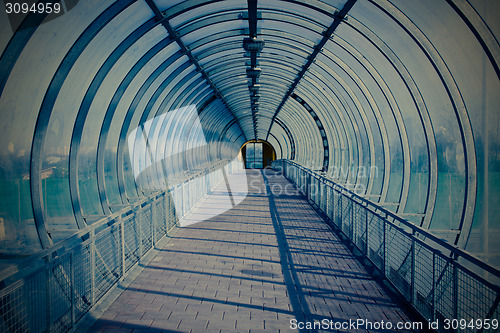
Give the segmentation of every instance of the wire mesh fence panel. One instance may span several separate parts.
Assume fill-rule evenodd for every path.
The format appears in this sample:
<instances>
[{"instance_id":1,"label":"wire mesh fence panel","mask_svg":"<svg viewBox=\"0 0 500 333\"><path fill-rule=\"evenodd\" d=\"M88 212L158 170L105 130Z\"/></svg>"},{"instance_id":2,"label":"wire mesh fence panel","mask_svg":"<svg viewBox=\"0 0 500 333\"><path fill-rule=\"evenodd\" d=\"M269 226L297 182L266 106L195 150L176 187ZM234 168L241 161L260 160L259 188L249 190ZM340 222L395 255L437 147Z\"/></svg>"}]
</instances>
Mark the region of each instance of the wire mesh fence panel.
<instances>
[{"instance_id":1,"label":"wire mesh fence panel","mask_svg":"<svg viewBox=\"0 0 500 333\"><path fill-rule=\"evenodd\" d=\"M150 208L146 207L146 208L142 210L138 213L138 217L141 225L141 229L140 229L142 233L141 237L142 241L142 248L143 254L152 248L152 213Z\"/></svg>"},{"instance_id":2,"label":"wire mesh fence panel","mask_svg":"<svg viewBox=\"0 0 500 333\"><path fill-rule=\"evenodd\" d=\"M184 216L183 205L183 188L182 186L178 186L174 189L173 194L175 206L176 214L179 218L183 216Z\"/></svg>"},{"instance_id":3,"label":"wire mesh fence panel","mask_svg":"<svg viewBox=\"0 0 500 333\"><path fill-rule=\"evenodd\" d=\"M326 196L325 200L326 206L326 212L325 210L326 215L331 219L329 220L333 220L333 188L329 186L325 186L326 190Z\"/></svg>"},{"instance_id":4,"label":"wire mesh fence panel","mask_svg":"<svg viewBox=\"0 0 500 333\"><path fill-rule=\"evenodd\" d=\"M205 175L203 178L202 185L202 192L206 194L209 194L210 190L209 183L209 175Z\"/></svg>"},{"instance_id":5,"label":"wire mesh fence panel","mask_svg":"<svg viewBox=\"0 0 500 333\"><path fill-rule=\"evenodd\" d=\"M196 194L194 190L194 182L196 181L191 181L189 182L184 184L184 202L185 208L184 213L187 213L189 210L195 197L196 197Z\"/></svg>"},{"instance_id":6,"label":"wire mesh fence panel","mask_svg":"<svg viewBox=\"0 0 500 333\"><path fill-rule=\"evenodd\" d=\"M45 332L48 328L48 314L49 303L46 275L44 270L40 270L26 279L23 286L25 298L25 304L28 311L27 322L23 320L23 327L19 327L18 330L11 328L7 332ZM29 331L24 329L29 325ZM17 315L23 316L22 312ZM2 315L5 319L3 310ZM5 324L7 321L3 320Z\"/></svg>"},{"instance_id":7,"label":"wire mesh fence panel","mask_svg":"<svg viewBox=\"0 0 500 333\"><path fill-rule=\"evenodd\" d=\"M124 236L124 253L125 271L127 272L135 263L139 261L140 257L139 250L139 245L140 241L138 225L133 214L123 220Z\"/></svg>"},{"instance_id":8,"label":"wire mesh fence panel","mask_svg":"<svg viewBox=\"0 0 500 333\"><path fill-rule=\"evenodd\" d=\"M120 226L115 224L110 229L96 235L95 246L95 283L96 289L95 294L97 299L99 299L116 283L121 276L121 257Z\"/></svg>"},{"instance_id":9,"label":"wire mesh fence panel","mask_svg":"<svg viewBox=\"0 0 500 333\"><path fill-rule=\"evenodd\" d=\"M175 208L174 199L172 196L172 192L170 191L169 191L166 196L166 211L167 225L167 229L169 230L177 223L178 219Z\"/></svg>"},{"instance_id":10,"label":"wire mesh fence panel","mask_svg":"<svg viewBox=\"0 0 500 333\"><path fill-rule=\"evenodd\" d=\"M51 264L47 271L47 280L49 292L49 310L50 332L66 332L70 330L72 326L72 312L73 298L71 266L71 255L67 254Z\"/></svg>"},{"instance_id":11,"label":"wire mesh fence panel","mask_svg":"<svg viewBox=\"0 0 500 333\"><path fill-rule=\"evenodd\" d=\"M339 227L342 222L340 219L340 207L339 203L341 202L340 199L340 193L334 190L332 192L331 204L332 206L332 214L331 219L334 224L338 227Z\"/></svg>"},{"instance_id":12,"label":"wire mesh fence panel","mask_svg":"<svg viewBox=\"0 0 500 333\"><path fill-rule=\"evenodd\" d=\"M218 185L223 178L220 168L192 180L190 186L182 185L148 197L110 216L88 226L86 230L79 231L82 237L71 238L64 244L44 251L30 258L25 265L28 269L16 272L6 280L0 282L0 332L67 332L73 330L75 326L92 308L140 259L152 246L154 242L160 240L172 228L188 209L193 207L208 191ZM228 172L239 170L241 166L227 168ZM190 201L185 201L188 195Z\"/></svg>"},{"instance_id":13,"label":"wire mesh fence panel","mask_svg":"<svg viewBox=\"0 0 500 333\"><path fill-rule=\"evenodd\" d=\"M314 203L319 206L320 204L321 184L319 180L317 178L311 177L311 190L310 188L311 193L311 197Z\"/></svg>"},{"instance_id":14,"label":"wire mesh fence panel","mask_svg":"<svg viewBox=\"0 0 500 333\"><path fill-rule=\"evenodd\" d=\"M341 199L341 214L342 226L341 228L345 235L346 234L351 240L352 238L352 201L348 198L342 194Z\"/></svg>"},{"instance_id":15,"label":"wire mesh fence panel","mask_svg":"<svg viewBox=\"0 0 500 333\"><path fill-rule=\"evenodd\" d=\"M498 296L498 288L494 288L481 279L477 277L467 269L457 265L456 270L457 278L457 294L456 299L458 303L457 306L457 318L465 319L469 322L476 319L481 318L483 319L491 316L492 304L494 304ZM470 326L463 331L473 332ZM499 319L498 317L493 319Z\"/></svg>"},{"instance_id":16,"label":"wire mesh fence panel","mask_svg":"<svg viewBox=\"0 0 500 333\"><path fill-rule=\"evenodd\" d=\"M433 271L433 252L428 248L417 242L415 245L414 268L414 272L413 287L414 291L413 300L413 304L424 317L429 319L433 319L433 292L434 288Z\"/></svg>"},{"instance_id":17,"label":"wire mesh fence panel","mask_svg":"<svg viewBox=\"0 0 500 333\"><path fill-rule=\"evenodd\" d=\"M155 242L158 242L162 237L166 235L167 231L165 220L166 220L165 213L165 207L163 197L161 197L158 201L154 203L154 211L156 212L154 224L155 228Z\"/></svg>"},{"instance_id":18,"label":"wire mesh fence panel","mask_svg":"<svg viewBox=\"0 0 500 333\"><path fill-rule=\"evenodd\" d=\"M181 196L182 204L182 216L185 216L189 210L189 184L183 183L181 187L182 187L182 198Z\"/></svg>"},{"instance_id":19,"label":"wire mesh fence panel","mask_svg":"<svg viewBox=\"0 0 500 333\"><path fill-rule=\"evenodd\" d=\"M430 233L395 214L322 176L291 161L281 160L276 162L280 169L286 170L286 175L299 188L308 188L308 195L352 242L376 265L388 280L399 292L425 319L440 321L439 331L486 331L497 332L500 313L500 286L493 282L500 279L498 270ZM451 330L443 329L446 319ZM323 187L315 184L328 184Z\"/></svg>"},{"instance_id":20,"label":"wire mesh fence panel","mask_svg":"<svg viewBox=\"0 0 500 333\"><path fill-rule=\"evenodd\" d=\"M187 210L188 212L192 206L193 208L194 203L197 202L198 196L198 192L196 188L197 179L196 179L192 181L191 181L186 184L187 190L185 195L186 197L186 204Z\"/></svg>"},{"instance_id":21,"label":"wire mesh fence panel","mask_svg":"<svg viewBox=\"0 0 500 333\"><path fill-rule=\"evenodd\" d=\"M401 232L400 230L388 224L386 227L386 245L386 249L390 249L386 254L386 271L385 273L388 278L396 287L406 299L407 301L411 301L411 278L413 263L412 241L410 236Z\"/></svg>"},{"instance_id":22,"label":"wire mesh fence panel","mask_svg":"<svg viewBox=\"0 0 500 333\"><path fill-rule=\"evenodd\" d=\"M318 190L317 201L316 203L321 211L324 212L325 212L324 199L325 198L324 191L324 184L323 182L318 180Z\"/></svg>"},{"instance_id":23,"label":"wire mesh fence panel","mask_svg":"<svg viewBox=\"0 0 500 333\"><path fill-rule=\"evenodd\" d=\"M332 201L334 204L334 216L333 220L335 224L336 224L338 228L342 228L342 211L341 213L342 205L342 195L338 191L334 191L334 198Z\"/></svg>"},{"instance_id":24,"label":"wire mesh fence panel","mask_svg":"<svg viewBox=\"0 0 500 333\"><path fill-rule=\"evenodd\" d=\"M84 245L74 251L73 252L73 261L74 275L73 282L74 296L75 318L76 321L80 320L91 308L93 305L92 274L93 270L92 247L93 246L91 242L87 241Z\"/></svg>"},{"instance_id":25,"label":"wire mesh fence panel","mask_svg":"<svg viewBox=\"0 0 500 333\"><path fill-rule=\"evenodd\" d=\"M378 216L370 212L368 215L368 245L367 256L379 269L383 271L384 269L384 224L385 222Z\"/></svg>"},{"instance_id":26,"label":"wire mesh fence panel","mask_svg":"<svg viewBox=\"0 0 500 333\"><path fill-rule=\"evenodd\" d=\"M193 200L190 205L191 209L193 207L203 198L204 194L202 191L202 182L203 178L197 178L195 181L195 186L194 190L196 194L196 199Z\"/></svg>"},{"instance_id":27,"label":"wire mesh fence panel","mask_svg":"<svg viewBox=\"0 0 500 333\"><path fill-rule=\"evenodd\" d=\"M324 184L322 181L318 180L317 181L318 186L317 191L317 196L316 194L317 199L316 203L320 209L320 210L324 212L324 206L323 201L324 203Z\"/></svg>"},{"instance_id":28,"label":"wire mesh fence panel","mask_svg":"<svg viewBox=\"0 0 500 333\"><path fill-rule=\"evenodd\" d=\"M3 291L0 295L0 331L17 333L20 332L42 332L46 331L48 327L47 316L47 307L49 303L47 297L46 280L45 271L42 270L37 272L21 282Z\"/></svg>"},{"instance_id":29,"label":"wire mesh fence panel","mask_svg":"<svg viewBox=\"0 0 500 333\"><path fill-rule=\"evenodd\" d=\"M29 311L26 303L29 301L29 296L25 292L24 284L20 284L8 293L4 294L0 297L0 314L2 319L0 322L0 328L2 332L25 332L30 328L29 315Z\"/></svg>"},{"instance_id":30,"label":"wire mesh fence panel","mask_svg":"<svg viewBox=\"0 0 500 333\"><path fill-rule=\"evenodd\" d=\"M296 175L298 182L298 186L300 190L304 193L306 193L307 189L307 183L306 174L302 172L297 172L297 175Z\"/></svg>"},{"instance_id":31,"label":"wire mesh fence panel","mask_svg":"<svg viewBox=\"0 0 500 333\"><path fill-rule=\"evenodd\" d=\"M355 203L353 207L353 217L354 215L353 224L354 236L353 241L362 252L365 253L367 252L367 245L366 241L367 233L367 212L365 208L359 204Z\"/></svg>"},{"instance_id":32,"label":"wire mesh fence panel","mask_svg":"<svg viewBox=\"0 0 500 333\"><path fill-rule=\"evenodd\" d=\"M445 319L456 318L456 301L455 297L456 293L455 291L456 287L456 277L454 273L454 266L451 259L440 255L436 255L434 270L435 292L435 313L436 319L442 321Z\"/></svg>"}]
</instances>

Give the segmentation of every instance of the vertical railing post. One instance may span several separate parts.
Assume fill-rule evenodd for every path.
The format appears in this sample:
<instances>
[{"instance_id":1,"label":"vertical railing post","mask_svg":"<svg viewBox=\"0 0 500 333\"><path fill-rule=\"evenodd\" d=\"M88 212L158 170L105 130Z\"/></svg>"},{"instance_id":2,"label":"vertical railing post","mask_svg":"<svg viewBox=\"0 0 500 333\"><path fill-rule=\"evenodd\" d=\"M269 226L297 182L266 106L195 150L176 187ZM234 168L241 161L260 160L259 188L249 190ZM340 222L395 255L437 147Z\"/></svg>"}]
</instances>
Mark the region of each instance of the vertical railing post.
<instances>
[{"instance_id":1,"label":"vertical railing post","mask_svg":"<svg viewBox=\"0 0 500 333\"><path fill-rule=\"evenodd\" d=\"M319 180L311 174L311 190L310 188L312 200L315 204L318 204L318 192Z\"/></svg>"},{"instance_id":2,"label":"vertical railing post","mask_svg":"<svg viewBox=\"0 0 500 333\"><path fill-rule=\"evenodd\" d=\"M75 312L75 282L74 283L75 276L74 253L73 251L69 253L70 269L70 291L71 311L71 328L75 328L75 317L76 319Z\"/></svg>"},{"instance_id":3,"label":"vertical railing post","mask_svg":"<svg viewBox=\"0 0 500 333\"><path fill-rule=\"evenodd\" d=\"M330 210L331 194L330 196L331 191L330 184L325 182L325 212L328 217L330 217Z\"/></svg>"},{"instance_id":4,"label":"vertical railing post","mask_svg":"<svg viewBox=\"0 0 500 333\"><path fill-rule=\"evenodd\" d=\"M416 246L415 237L414 235L410 235L411 239L411 252L412 250L411 257L411 278L410 293L411 291L410 300L410 304L414 304L415 286L415 281L416 253Z\"/></svg>"},{"instance_id":5,"label":"vertical railing post","mask_svg":"<svg viewBox=\"0 0 500 333\"><path fill-rule=\"evenodd\" d=\"M190 190L190 182L186 181L185 182L183 186L184 187L183 192L183 206L185 207L183 210L183 216L185 216L189 210L190 206L189 205L189 194L191 193Z\"/></svg>"},{"instance_id":6,"label":"vertical railing post","mask_svg":"<svg viewBox=\"0 0 500 333\"><path fill-rule=\"evenodd\" d=\"M315 191L316 203L321 210L321 200L322 196L321 181L319 178L315 178L316 187Z\"/></svg>"},{"instance_id":7,"label":"vertical railing post","mask_svg":"<svg viewBox=\"0 0 500 333\"><path fill-rule=\"evenodd\" d=\"M386 224L387 217L387 213L386 215L382 220L383 222L383 262L383 276L386 277L386 254L387 250L386 246L387 244L386 240L386 236L387 222Z\"/></svg>"},{"instance_id":8,"label":"vertical railing post","mask_svg":"<svg viewBox=\"0 0 500 333\"><path fill-rule=\"evenodd\" d=\"M45 279L46 299L46 315L47 327L46 331L49 332L51 331L51 307L52 303L51 298L50 274L51 268L51 263L49 259L47 259L47 266L45 272Z\"/></svg>"},{"instance_id":9,"label":"vertical railing post","mask_svg":"<svg viewBox=\"0 0 500 333\"><path fill-rule=\"evenodd\" d=\"M351 197L350 200L350 204L351 208L350 217L351 215L350 224L350 234L351 242L352 240L355 244L355 225L354 227L355 221L355 205L354 199L353 201Z\"/></svg>"},{"instance_id":10,"label":"vertical railing post","mask_svg":"<svg viewBox=\"0 0 500 333\"><path fill-rule=\"evenodd\" d=\"M310 182L310 176L309 174L304 172L306 177L305 178L305 189L306 199L309 200L310 198L310 188L309 190Z\"/></svg>"},{"instance_id":11,"label":"vertical railing post","mask_svg":"<svg viewBox=\"0 0 500 333\"><path fill-rule=\"evenodd\" d=\"M155 237L156 221L157 217L156 204L156 197L153 202L150 204L151 208L151 231L152 245L152 249L156 248L155 247Z\"/></svg>"},{"instance_id":12,"label":"vertical railing post","mask_svg":"<svg viewBox=\"0 0 500 333\"><path fill-rule=\"evenodd\" d=\"M96 258L95 231L94 227L90 232L91 244L90 242L91 256L90 260L91 280L91 306L94 306L96 302L95 296L96 288Z\"/></svg>"},{"instance_id":13,"label":"vertical railing post","mask_svg":"<svg viewBox=\"0 0 500 333\"><path fill-rule=\"evenodd\" d=\"M308 195L308 199L311 201L315 201L313 199L313 195L312 188L314 180L310 172L305 171L307 175L307 182L308 188L307 186L309 197Z\"/></svg>"},{"instance_id":14,"label":"vertical railing post","mask_svg":"<svg viewBox=\"0 0 500 333\"><path fill-rule=\"evenodd\" d=\"M143 219L142 218L142 211L141 213L142 208L142 206L135 214L134 218L135 218L136 223L138 226L138 231L139 247L139 262L141 262L143 255L143 240L142 223Z\"/></svg>"},{"instance_id":15,"label":"vertical railing post","mask_svg":"<svg viewBox=\"0 0 500 333\"><path fill-rule=\"evenodd\" d=\"M326 213L326 209L325 204L324 206L326 194L324 194L324 189L325 189L323 180L318 180L319 188L318 194L319 193L318 197L319 205L324 213Z\"/></svg>"},{"instance_id":16,"label":"vertical railing post","mask_svg":"<svg viewBox=\"0 0 500 333\"><path fill-rule=\"evenodd\" d=\"M318 193L319 193L319 195L318 199L320 203L322 208L321 208L324 213L326 213L326 209L327 210L325 205L326 199L325 201L326 196L325 183L322 181L324 180L319 180L318 182L320 189Z\"/></svg>"},{"instance_id":17,"label":"vertical railing post","mask_svg":"<svg viewBox=\"0 0 500 333\"><path fill-rule=\"evenodd\" d=\"M325 182L323 182L323 190L324 194L323 195L323 199L324 211L327 216L328 214L328 184Z\"/></svg>"},{"instance_id":18,"label":"vertical railing post","mask_svg":"<svg viewBox=\"0 0 500 333\"><path fill-rule=\"evenodd\" d=\"M308 173L309 175L309 198L314 204L315 200L315 197L314 188L316 181L315 177L313 177L312 173Z\"/></svg>"},{"instance_id":19,"label":"vertical railing post","mask_svg":"<svg viewBox=\"0 0 500 333\"><path fill-rule=\"evenodd\" d=\"M335 215L337 203L336 200L336 190L334 186L332 184L331 191L331 218L334 223L336 223L336 213Z\"/></svg>"},{"instance_id":20,"label":"vertical railing post","mask_svg":"<svg viewBox=\"0 0 500 333\"><path fill-rule=\"evenodd\" d=\"M124 220L120 215L119 218L119 223L120 231L121 259L121 271L122 277L121 275L122 280L124 278L126 269L125 264L125 247L124 224Z\"/></svg>"},{"instance_id":21,"label":"vertical railing post","mask_svg":"<svg viewBox=\"0 0 500 333\"><path fill-rule=\"evenodd\" d=\"M366 248L365 253L368 257L369 255L369 236L368 238L369 230L368 215L368 211L365 211L365 217L366 215L365 222L365 244Z\"/></svg>"},{"instance_id":22,"label":"vertical railing post","mask_svg":"<svg viewBox=\"0 0 500 333\"><path fill-rule=\"evenodd\" d=\"M170 195L170 191L168 190L167 189L164 193L164 198L163 202L164 208L164 214L163 218L165 226L165 236L169 235L168 234L169 229L169 225L170 221L169 220L170 216L169 209L168 199Z\"/></svg>"},{"instance_id":23,"label":"vertical railing post","mask_svg":"<svg viewBox=\"0 0 500 333\"><path fill-rule=\"evenodd\" d=\"M341 231L343 230L343 208L342 191L340 188L339 195L338 213L338 226Z\"/></svg>"},{"instance_id":24,"label":"vertical railing post","mask_svg":"<svg viewBox=\"0 0 500 333\"><path fill-rule=\"evenodd\" d=\"M184 183L181 183L178 187L179 191L181 192L179 196L178 196L180 200L177 201L179 201L180 209L178 209L178 217L181 218L184 216ZM177 206L176 207L177 209Z\"/></svg>"},{"instance_id":25,"label":"vertical railing post","mask_svg":"<svg viewBox=\"0 0 500 333\"><path fill-rule=\"evenodd\" d=\"M432 272L433 276L432 283L432 305L431 303L432 311L432 320L434 321L436 318L436 291L437 287L436 282L436 254L433 250L433 258L432 263L433 267Z\"/></svg>"},{"instance_id":26,"label":"vertical railing post","mask_svg":"<svg viewBox=\"0 0 500 333\"><path fill-rule=\"evenodd\" d=\"M453 270L453 306L454 318L459 318L458 315L458 269L455 259L450 259L452 260Z\"/></svg>"}]
</instances>

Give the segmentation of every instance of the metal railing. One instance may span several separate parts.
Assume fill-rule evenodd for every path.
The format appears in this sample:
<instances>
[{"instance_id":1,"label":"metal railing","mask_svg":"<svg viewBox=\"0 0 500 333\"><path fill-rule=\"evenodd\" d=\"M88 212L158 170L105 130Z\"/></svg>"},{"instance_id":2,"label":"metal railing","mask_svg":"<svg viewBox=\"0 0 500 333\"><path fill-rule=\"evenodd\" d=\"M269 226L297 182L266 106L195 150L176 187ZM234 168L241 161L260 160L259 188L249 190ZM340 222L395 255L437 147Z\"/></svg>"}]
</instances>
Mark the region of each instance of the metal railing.
<instances>
[{"instance_id":1,"label":"metal railing","mask_svg":"<svg viewBox=\"0 0 500 333\"><path fill-rule=\"evenodd\" d=\"M438 331L453 332L497 331L500 314L500 287L490 281L500 281L500 271L462 250L437 237L428 231L415 225L378 205L335 183L331 180L294 162L287 160L278 160L273 162L273 168L279 170L299 188L301 192L325 214L335 225L377 268L406 301L426 319L433 322L439 321Z\"/></svg>"},{"instance_id":2,"label":"metal railing","mask_svg":"<svg viewBox=\"0 0 500 333\"><path fill-rule=\"evenodd\" d=\"M224 180L223 172L230 173L242 168L242 163L235 161L230 162L226 161L189 178L172 188L158 192L104 218L49 248L28 258L14 271L0 273L0 332L68 332L75 328L96 304L101 299L161 240L192 207Z\"/></svg>"}]
</instances>

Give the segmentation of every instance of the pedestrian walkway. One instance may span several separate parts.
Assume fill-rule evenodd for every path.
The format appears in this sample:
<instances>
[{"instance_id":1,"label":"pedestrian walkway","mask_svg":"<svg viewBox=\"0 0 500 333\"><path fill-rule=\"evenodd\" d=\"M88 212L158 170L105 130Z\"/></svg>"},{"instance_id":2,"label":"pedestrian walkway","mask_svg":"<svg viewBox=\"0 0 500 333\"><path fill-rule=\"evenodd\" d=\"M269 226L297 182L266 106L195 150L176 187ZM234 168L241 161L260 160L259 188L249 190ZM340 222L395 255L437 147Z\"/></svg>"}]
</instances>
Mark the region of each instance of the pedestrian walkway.
<instances>
[{"instance_id":1,"label":"pedestrian walkway","mask_svg":"<svg viewBox=\"0 0 500 333\"><path fill-rule=\"evenodd\" d=\"M130 285L116 300L93 326L91 331L112 332L301 332L337 331L335 328L344 327L338 331L353 332L352 323L362 318L368 326L391 323L395 332L397 323L409 322L408 318L378 283L369 276L364 268L330 230L328 226L301 195L297 193L286 179L272 170L246 170L227 176L225 182L197 208L193 215L183 221L183 225ZM313 325L314 321L320 321L324 327L299 330L294 328ZM229 197L232 208L223 212L221 208L227 207ZM368 327L356 327L366 333Z\"/></svg>"}]
</instances>

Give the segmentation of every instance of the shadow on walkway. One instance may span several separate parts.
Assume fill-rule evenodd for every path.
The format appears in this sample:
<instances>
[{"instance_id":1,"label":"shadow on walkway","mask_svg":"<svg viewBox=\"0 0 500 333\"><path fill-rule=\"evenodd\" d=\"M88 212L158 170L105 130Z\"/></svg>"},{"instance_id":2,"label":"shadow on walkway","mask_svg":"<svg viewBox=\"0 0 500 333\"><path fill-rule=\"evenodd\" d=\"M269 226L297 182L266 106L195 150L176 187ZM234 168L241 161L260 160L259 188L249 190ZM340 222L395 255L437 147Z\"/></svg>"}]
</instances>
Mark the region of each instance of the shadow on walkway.
<instances>
[{"instance_id":1,"label":"shadow on walkway","mask_svg":"<svg viewBox=\"0 0 500 333\"><path fill-rule=\"evenodd\" d=\"M222 206L221 202L229 190L241 196L244 188L248 188L248 194L229 210L198 223L182 227L130 285L104 313L90 331L113 332L133 332L145 330L149 332L299 332L337 331L332 328L349 327L338 331L353 332L352 328L345 325L360 319L373 323L390 322L396 332L397 323L409 322L408 318L331 231L327 225L302 196L277 189L291 188L289 182L279 174L271 170L248 170L229 175L224 183L196 209L190 218L201 220ZM299 330L299 321L305 325Z\"/></svg>"}]
</instances>

